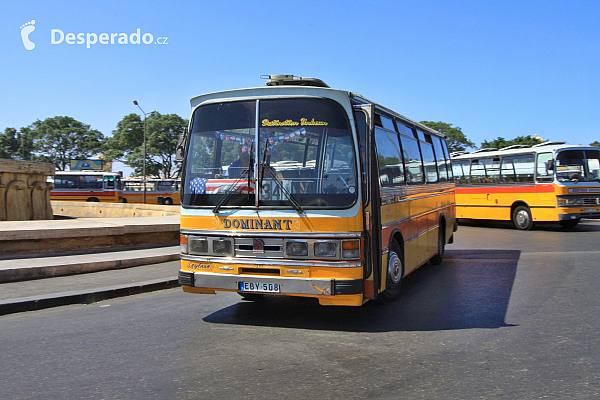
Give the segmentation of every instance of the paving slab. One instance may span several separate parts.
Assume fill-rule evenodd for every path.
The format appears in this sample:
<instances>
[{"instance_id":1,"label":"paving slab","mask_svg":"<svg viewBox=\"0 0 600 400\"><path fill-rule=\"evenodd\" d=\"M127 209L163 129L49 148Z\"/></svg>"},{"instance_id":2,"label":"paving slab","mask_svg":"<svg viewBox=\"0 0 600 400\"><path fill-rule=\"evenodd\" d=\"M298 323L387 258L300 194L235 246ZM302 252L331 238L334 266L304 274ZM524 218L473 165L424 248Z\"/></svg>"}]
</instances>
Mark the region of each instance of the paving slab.
<instances>
[{"instance_id":1,"label":"paving slab","mask_svg":"<svg viewBox=\"0 0 600 400\"><path fill-rule=\"evenodd\" d=\"M8 283L0 283L0 315L34 310L77 303L85 304L117 297L170 288L179 286L177 276L180 264L177 260L155 264L140 266L116 270L111 270L67 276Z\"/></svg>"},{"instance_id":2,"label":"paving slab","mask_svg":"<svg viewBox=\"0 0 600 400\"><path fill-rule=\"evenodd\" d=\"M119 251L97 251L83 254L57 255L31 258L25 257L0 260L0 283L14 282L18 281L86 273L116 269L120 269L143 265L154 264L169 261L179 260L180 256L179 246L167 246Z\"/></svg>"}]
</instances>

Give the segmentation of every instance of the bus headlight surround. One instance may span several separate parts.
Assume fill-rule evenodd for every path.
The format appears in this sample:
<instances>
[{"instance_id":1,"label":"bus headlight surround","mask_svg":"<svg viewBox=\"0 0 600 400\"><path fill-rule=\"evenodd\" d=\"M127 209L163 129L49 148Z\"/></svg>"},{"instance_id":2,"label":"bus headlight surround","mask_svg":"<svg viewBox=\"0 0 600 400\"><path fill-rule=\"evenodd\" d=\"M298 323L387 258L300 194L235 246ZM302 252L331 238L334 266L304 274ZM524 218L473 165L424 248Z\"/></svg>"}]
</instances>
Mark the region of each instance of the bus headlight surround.
<instances>
[{"instance_id":1,"label":"bus headlight surround","mask_svg":"<svg viewBox=\"0 0 600 400\"><path fill-rule=\"evenodd\" d=\"M333 241L320 241L314 243L314 253L316 257L326 257L330 258L332 257L336 257L337 253L337 242Z\"/></svg>"},{"instance_id":2,"label":"bus headlight surround","mask_svg":"<svg viewBox=\"0 0 600 400\"><path fill-rule=\"evenodd\" d=\"M214 254L224 255L228 255L232 253L232 243L231 239L226 238L222 238L220 239L216 239L212 241L212 249Z\"/></svg>"},{"instance_id":3,"label":"bus headlight surround","mask_svg":"<svg viewBox=\"0 0 600 400\"><path fill-rule=\"evenodd\" d=\"M308 243L303 241L288 241L286 244L286 253L288 256L303 257L308 255Z\"/></svg>"},{"instance_id":4,"label":"bus headlight surround","mask_svg":"<svg viewBox=\"0 0 600 400\"><path fill-rule=\"evenodd\" d=\"M208 239L205 237L188 237L188 249L190 254L205 254L209 252L208 245Z\"/></svg>"}]
</instances>

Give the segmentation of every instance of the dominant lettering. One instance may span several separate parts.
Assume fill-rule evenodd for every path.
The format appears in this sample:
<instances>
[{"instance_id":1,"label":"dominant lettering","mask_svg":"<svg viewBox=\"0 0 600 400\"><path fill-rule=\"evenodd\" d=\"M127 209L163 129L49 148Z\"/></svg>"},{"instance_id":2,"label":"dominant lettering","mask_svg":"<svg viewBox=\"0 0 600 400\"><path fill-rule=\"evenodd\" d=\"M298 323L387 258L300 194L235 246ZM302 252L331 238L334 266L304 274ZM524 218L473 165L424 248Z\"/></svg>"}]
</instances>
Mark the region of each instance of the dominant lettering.
<instances>
[{"instance_id":1,"label":"dominant lettering","mask_svg":"<svg viewBox=\"0 0 600 400\"><path fill-rule=\"evenodd\" d=\"M232 228L237 229L268 230L291 230L291 225L293 221L289 219L282 220L278 219L269 220L241 219L233 218L235 219L227 219L227 218L223 220L223 228L228 229Z\"/></svg>"}]
</instances>

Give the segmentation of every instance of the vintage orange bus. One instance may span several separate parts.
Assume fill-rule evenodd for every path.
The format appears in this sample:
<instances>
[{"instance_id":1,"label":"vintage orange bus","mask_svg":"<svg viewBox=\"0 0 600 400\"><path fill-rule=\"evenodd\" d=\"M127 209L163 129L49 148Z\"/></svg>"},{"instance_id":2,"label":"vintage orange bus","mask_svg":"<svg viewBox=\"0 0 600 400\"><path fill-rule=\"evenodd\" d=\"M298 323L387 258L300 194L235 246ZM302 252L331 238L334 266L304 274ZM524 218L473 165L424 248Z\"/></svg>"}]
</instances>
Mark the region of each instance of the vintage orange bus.
<instances>
[{"instance_id":1,"label":"vintage orange bus","mask_svg":"<svg viewBox=\"0 0 600 400\"><path fill-rule=\"evenodd\" d=\"M454 186L448 150L443 135L354 93L330 88L319 79L285 76L271 76L265 87L226 91L199 96L191 99L192 115L188 132L181 136L178 152L183 162L181 225L181 265L179 279L184 291L194 293L237 292L248 300L267 294L312 297L321 304L358 306L372 298L386 303L398 295L402 278L427 262L441 263L446 244L452 241L455 224Z\"/></svg>"},{"instance_id":2,"label":"vintage orange bus","mask_svg":"<svg viewBox=\"0 0 600 400\"><path fill-rule=\"evenodd\" d=\"M146 180L146 204L180 205L180 179L161 179L151 178ZM142 178L122 178L123 190L123 194L124 202L131 203L144 203L144 183Z\"/></svg>"},{"instance_id":3,"label":"vintage orange bus","mask_svg":"<svg viewBox=\"0 0 600 400\"><path fill-rule=\"evenodd\" d=\"M73 170L71 171L56 171L54 177L49 177L48 181L54 184L54 188L50 194L51 200L76 201L101 202L123 202L122 192L121 175L118 173L95 171L83 171Z\"/></svg>"},{"instance_id":4,"label":"vintage orange bus","mask_svg":"<svg viewBox=\"0 0 600 400\"><path fill-rule=\"evenodd\" d=\"M532 147L519 145L500 149L483 149L470 153L453 155L452 163L456 186L457 218L469 219L498 220L512 221L516 229L527 230L532 228L535 222L557 222L565 228L574 228L582 218L600 218L600 149L594 147L574 145L567 145L562 142L546 142Z\"/></svg>"}]
</instances>

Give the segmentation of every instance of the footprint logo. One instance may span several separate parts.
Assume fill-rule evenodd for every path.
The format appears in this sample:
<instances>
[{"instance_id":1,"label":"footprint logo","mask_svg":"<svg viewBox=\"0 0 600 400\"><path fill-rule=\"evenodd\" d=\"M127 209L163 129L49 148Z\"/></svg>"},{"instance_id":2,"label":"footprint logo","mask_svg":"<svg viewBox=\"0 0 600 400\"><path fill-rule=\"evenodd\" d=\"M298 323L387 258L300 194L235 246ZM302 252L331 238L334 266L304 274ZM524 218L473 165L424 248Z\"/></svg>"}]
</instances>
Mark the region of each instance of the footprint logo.
<instances>
[{"instance_id":1,"label":"footprint logo","mask_svg":"<svg viewBox=\"0 0 600 400\"><path fill-rule=\"evenodd\" d=\"M35 30L35 20L31 20L31 21L24 24L20 27L21 29L21 35L24 46L27 50L33 50L35 47L35 43L29 40L29 34Z\"/></svg>"}]
</instances>

